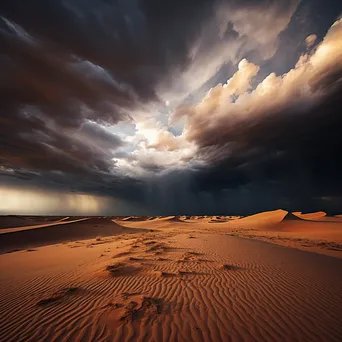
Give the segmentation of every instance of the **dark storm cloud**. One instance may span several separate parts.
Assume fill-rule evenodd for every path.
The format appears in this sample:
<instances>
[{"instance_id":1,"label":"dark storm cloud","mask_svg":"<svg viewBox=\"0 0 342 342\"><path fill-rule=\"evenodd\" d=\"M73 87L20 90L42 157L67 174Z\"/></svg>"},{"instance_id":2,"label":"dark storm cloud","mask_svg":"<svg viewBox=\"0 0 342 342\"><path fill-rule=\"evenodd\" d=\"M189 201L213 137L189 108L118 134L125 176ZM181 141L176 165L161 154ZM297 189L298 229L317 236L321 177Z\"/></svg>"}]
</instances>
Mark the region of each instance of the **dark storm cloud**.
<instances>
[{"instance_id":1,"label":"dark storm cloud","mask_svg":"<svg viewBox=\"0 0 342 342\"><path fill-rule=\"evenodd\" d=\"M253 159L254 155L260 155L289 148L294 149L301 149L305 141L312 139L319 144L324 144L326 139L321 139L320 134L330 130L333 138L336 129L341 127L341 118L340 114L341 102L340 95L342 84L342 51L341 46L342 18L334 23L321 44L313 51L301 56L296 66L285 74L278 76L273 73L269 75L252 90L251 82L258 72L260 67L244 59L239 63L237 72L224 85L220 84L210 90L199 104L181 108L174 113L174 118L186 116L188 120L185 129L187 139L196 143L200 148L200 154L201 158L213 163L227 159L234 161L236 157L244 159Z\"/></svg>"},{"instance_id":2,"label":"dark storm cloud","mask_svg":"<svg viewBox=\"0 0 342 342\"><path fill-rule=\"evenodd\" d=\"M320 198L338 198L342 190L342 160L336 156L342 147L341 131L342 127L342 103L340 95L342 91L342 53L341 46L342 19L333 25L320 45L313 52L302 56L295 68L280 77L272 74L264 80L252 91L248 91L251 82L259 70L257 66L245 60L239 64L239 69L225 85L220 84L211 90L198 105L181 107L174 116L188 116L185 132L186 138L199 146L197 157L206 162L206 167L193 171L190 187L199 193L204 192L219 199L217 209L228 204L230 208L235 207L235 199L240 198L239 207L270 209L280 206L293 210L300 207L308 209L322 205L325 209L333 207L332 203L316 200ZM229 204L229 197L234 203Z\"/></svg>"},{"instance_id":3,"label":"dark storm cloud","mask_svg":"<svg viewBox=\"0 0 342 342\"><path fill-rule=\"evenodd\" d=\"M342 83L320 103L309 111L299 110L280 117L266 120L252 120L239 127L235 127L235 132L229 131L226 136L222 135L223 128L217 133L217 139L211 151L204 147L201 152L207 159L206 165L184 172L172 173L160 180L147 201L151 209L164 214L190 213L206 214L233 213L246 215L260 211L281 208L294 211L298 210L307 211L324 210L331 213L338 213L342 188L342 161L338 154L342 147L342 116L342 102L340 96L342 92ZM225 142L231 139L239 142L232 149L232 145ZM323 200L330 197L331 201Z\"/></svg>"},{"instance_id":4,"label":"dark storm cloud","mask_svg":"<svg viewBox=\"0 0 342 342\"><path fill-rule=\"evenodd\" d=\"M208 15L204 9L212 7L203 2L178 3L169 3L167 10L157 2L141 1L43 1L34 2L20 1L2 2L0 6L0 63L1 67L0 88L1 118L0 159L2 167L15 170L26 170L29 178L30 171L41 172L41 176L57 171L71 176L76 175L105 177L99 173L112 174L116 164L112 161L114 150L123 145L122 140L96 123L112 125L120 121L129 119L129 110L141 106L144 102L157 100L155 87L161 76L165 77L172 67L186 65L188 48L195 36L197 23ZM65 184L70 182L65 175ZM111 175L115 180L117 175Z\"/></svg>"},{"instance_id":5,"label":"dark storm cloud","mask_svg":"<svg viewBox=\"0 0 342 342\"><path fill-rule=\"evenodd\" d=\"M2 5L2 16L18 24L39 40L48 51L54 47L60 49L63 53L65 58L76 56L100 66L110 72L113 78L131 85L141 99L155 99L155 85L161 77L165 77L169 69L185 65L189 62L188 51L194 40L200 33L201 22L207 20L214 5L215 1L176 1L169 2L149 1L81 1L75 0L57 1L45 0L32 3L25 1L17 1Z\"/></svg>"},{"instance_id":6,"label":"dark storm cloud","mask_svg":"<svg viewBox=\"0 0 342 342\"><path fill-rule=\"evenodd\" d=\"M323 39L331 25L342 12L342 6L340 0L332 0L326 1L316 0L304 1L306 0L300 2L286 30L280 34L276 53L271 59L260 62L261 70L257 78L259 82L264 77L271 72L276 71L281 74L286 72L294 66L305 49L305 41L307 37L313 34L317 36L316 43Z\"/></svg>"},{"instance_id":7,"label":"dark storm cloud","mask_svg":"<svg viewBox=\"0 0 342 342\"><path fill-rule=\"evenodd\" d=\"M83 62L57 47L43 43L30 35L18 25L3 18L1 22L0 38L1 42L1 118L0 158L2 167L40 171L59 171L73 173L89 173L97 170L109 172L111 168L110 157L111 151L122 145L122 140L89 121L115 123L125 117L119 113L118 106L129 106L131 102L131 95L108 77L103 76L104 71L90 63L85 66ZM90 144L85 140L87 136L98 144ZM96 69L92 74L86 71L91 68ZM77 70L80 65L87 70Z\"/></svg>"},{"instance_id":8,"label":"dark storm cloud","mask_svg":"<svg viewBox=\"0 0 342 342\"><path fill-rule=\"evenodd\" d=\"M129 118L128 111L148 101L156 101L155 88L161 77L165 77L173 67L183 67L189 62L188 51L198 31L199 24L209 16L214 3L205 1L171 2L166 6L154 1L44 1L31 2L23 1L0 2L0 63L1 67L0 88L1 118L0 159L4 179L12 178L29 179L44 186L64 186L78 190L111 192L114 187L119 193L123 182L129 195L130 183L134 187L135 181L115 173L115 164L112 160L116 149L124 144L121 139L95 123L113 124ZM160 169L152 165L145 167L155 170Z\"/></svg>"},{"instance_id":9,"label":"dark storm cloud","mask_svg":"<svg viewBox=\"0 0 342 342\"><path fill-rule=\"evenodd\" d=\"M231 188L239 187L251 183L267 181L274 182L275 186L284 187L285 184L291 184L292 188L286 190L298 194L304 191L303 185L311 183L309 190L314 194L323 196L327 193L331 195L339 194L342 189L342 180L340 176L342 169L342 160L336 156L342 147L341 131L342 127L342 103L340 96L342 89L342 84L330 95L324 101L308 112L302 111L262 121L252 120L236 131L226 136L226 140L231 139L240 142L231 153L231 145L227 146L225 150L220 153L221 160L215 162L215 155L211 154L213 167L202 172L196 177L196 181L203 190ZM221 159L229 150L232 156Z\"/></svg>"},{"instance_id":10,"label":"dark storm cloud","mask_svg":"<svg viewBox=\"0 0 342 342\"><path fill-rule=\"evenodd\" d=\"M255 37L265 39L273 47L275 41L270 28L288 9L288 1L207 1L203 0L173 1L146 0L118 1L47 0L35 1L13 0L0 3L0 115L0 172L2 184L18 184L110 195L141 203L148 212L158 214L226 211L232 208L237 211L246 206L260 208L299 204L302 199L313 206L317 197L337 196L342 190L341 178L342 166L337 154L342 147L341 130L341 69L333 67L312 77L310 85L313 92L323 91L324 95L319 102L309 106L292 105L267 112L261 117L249 118L232 125L216 123L202 126L190 140L201 148L195 158L205 161L205 165L190 167L186 170L166 173L164 166L141 162L141 167L154 175L138 179L118 173L113 158L127 153L117 150L126 144L104 127L130 119L130 111L154 101L159 101L157 91L158 85L171 83L173 74L187 70L193 62L192 50L199 37L203 40L197 51L200 60L214 45L219 30L211 20L217 13L218 5L225 5L254 24ZM237 58L246 51L251 58L260 59L265 49L246 48L248 35L242 28L240 33L228 23L223 30L223 43L241 39L241 45L236 53ZM276 8L267 18L254 16L258 9ZM288 12L278 29L280 32L291 16ZM211 32L204 34L204 27L208 22ZM250 9L253 16L238 10ZM286 46L280 45L278 51L286 52ZM279 66L276 61L272 60L268 66ZM262 28L261 21L270 22ZM304 39L308 28L301 33ZM135 158L128 154L126 160ZM200 68L195 75L203 73ZM324 32L316 32L322 37Z\"/></svg>"}]
</instances>

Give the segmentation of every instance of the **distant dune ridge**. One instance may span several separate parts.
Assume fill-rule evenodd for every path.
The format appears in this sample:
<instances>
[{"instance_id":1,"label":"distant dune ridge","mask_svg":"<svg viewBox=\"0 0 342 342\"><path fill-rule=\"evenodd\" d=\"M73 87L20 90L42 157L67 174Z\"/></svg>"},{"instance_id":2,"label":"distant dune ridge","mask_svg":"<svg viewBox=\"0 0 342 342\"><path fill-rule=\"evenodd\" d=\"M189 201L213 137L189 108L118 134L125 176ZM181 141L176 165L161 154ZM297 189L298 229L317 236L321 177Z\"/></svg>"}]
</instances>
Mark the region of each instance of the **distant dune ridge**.
<instances>
[{"instance_id":1,"label":"distant dune ridge","mask_svg":"<svg viewBox=\"0 0 342 342\"><path fill-rule=\"evenodd\" d=\"M168 217L167 221L172 222L176 222L189 223L184 217L180 216L173 216L169 218Z\"/></svg>"},{"instance_id":2,"label":"distant dune ridge","mask_svg":"<svg viewBox=\"0 0 342 342\"><path fill-rule=\"evenodd\" d=\"M320 212L308 213L304 214L300 212L288 212L279 208L278 210L268 211L241 218L238 221L239 224L249 223L254 224L274 224L289 220L317 220L326 218L326 212Z\"/></svg>"},{"instance_id":3,"label":"distant dune ridge","mask_svg":"<svg viewBox=\"0 0 342 342\"><path fill-rule=\"evenodd\" d=\"M111 218L103 217L90 218L77 222L63 222L63 224L50 226L49 223L45 226L34 229L19 230L7 233L0 233L0 253L17 249L28 248L32 248L45 245L54 244L61 242L95 238L95 237L108 236L135 231L131 229L123 227L117 223L113 222Z\"/></svg>"},{"instance_id":4,"label":"distant dune ridge","mask_svg":"<svg viewBox=\"0 0 342 342\"><path fill-rule=\"evenodd\" d=\"M142 221L153 220L157 218L158 217L148 216L126 216L128 217L118 218L119 219L123 221L128 221L137 222Z\"/></svg>"},{"instance_id":5,"label":"distant dune ridge","mask_svg":"<svg viewBox=\"0 0 342 342\"><path fill-rule=\"evenodd\" d=\"M284 210L280 209L272 211L264 212L245 217L241 218L235 222L240 225L241 224L273 224L282 222L285 218L286 220L291 219L299 219L296 216Z\"/></svg>"},{"instance_id":6,"label":"distant dune ridge","mask_svg":"<svg viewBox=\"0 0 342 342\"><path fill-rule=\"evenodd\" d=\"M25 226L42 224L50 222L53 222L65 219L64 217L58 216L29 216L11 215L8 215L4 216L0 216L0 229L4 229L8 228Z\"/></svg>"}]
</instances>

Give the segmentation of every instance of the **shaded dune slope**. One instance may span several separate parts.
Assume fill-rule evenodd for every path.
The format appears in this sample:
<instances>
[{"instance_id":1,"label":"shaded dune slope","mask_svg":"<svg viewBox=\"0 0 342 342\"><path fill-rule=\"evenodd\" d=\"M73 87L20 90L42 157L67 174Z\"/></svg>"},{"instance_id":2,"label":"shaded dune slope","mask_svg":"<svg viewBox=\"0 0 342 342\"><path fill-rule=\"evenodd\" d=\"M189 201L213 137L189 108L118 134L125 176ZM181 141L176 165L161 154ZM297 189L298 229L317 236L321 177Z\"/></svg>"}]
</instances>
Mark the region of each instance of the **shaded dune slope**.
<instances>
[{"instance_id":1,"label":"shaded dune slope","mask_svg":"<svg viewBox=\"0 0 342 342\"><path fill-rule=\"evenodd\" d=\"M139 230L131 228L126 228L112 221L111 218L94 218L68 224L50 226L34 229L24 230L16 232L6 233L0 235L0 253L3 253L17 249L30 248L70 241L95 238L96 237L101 237L124 233L135 232Z\"/></svg>"},{"instance_id":2,"label":"shaded dune slope","mask_svg":"<svg viewBox=\"0 0 342 342\"><path fill-rule=\"evenodd\" d=\"M167 219L166 221L169 222L176 222L187 223L191 223L189 222L188 221L183 219L179 216L174 216L172 217Z\"/></svg>"},{"instance_id":3,"label":"shaded dune slope","mask_svg":"<svg viewBox=\"0 0 342 342\"><path fill-rule=\"evenodd\" d=\"M209 223L222 223L231 221L241 219L240 216L212 216L214 217L210 217Z\"/></svg>"},{"instance_id":4,"label":"shaded dune slope","mask_svg":"<svg viewBox=\"0 0 342 342\"><path fill-rule=\"evenodd\" d=\"M9 215L7 216L1 216L0 219L0 229L8 228L13 227L17 227L25 225L34 224L31 220L26 217L22 216Z\"/></svg>"},{"instance_id":5,"label":"shaded dune slope","mask_svg":"<svg viewBox=\"0 0 342 342\"><path fill-rule=\"evenodd\" d=\"M66 218L59 216L28 216L12 215L8 215L6 216L0 216L0 229L12 228L17 227L35 225L53 222L62 220L66 219Z\"/></svg>"}]
</instances>

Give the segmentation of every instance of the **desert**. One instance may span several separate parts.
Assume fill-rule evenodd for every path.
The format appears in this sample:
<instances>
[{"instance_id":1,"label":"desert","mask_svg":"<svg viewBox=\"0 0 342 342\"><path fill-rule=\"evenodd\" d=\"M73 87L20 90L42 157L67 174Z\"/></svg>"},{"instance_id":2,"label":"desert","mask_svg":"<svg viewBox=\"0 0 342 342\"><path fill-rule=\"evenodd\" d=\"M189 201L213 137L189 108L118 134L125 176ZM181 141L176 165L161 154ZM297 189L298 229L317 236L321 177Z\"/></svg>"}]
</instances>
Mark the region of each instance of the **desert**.
<instances>
[{"instance_id":1,"label":"desert","mask_svg":"<svg viewBox=\"0 0 342 342\"><path fill-rule=\"evenodd\" d=\"M40 0L0 0L0 342L342 342L342 0Z\"/></svg>"},{"instance_id":2,"label":"desert","mask_svg":"<svg viewBox=\"0 0 342 342\"><path fill-rule=\"evenodd\" d=\"M339 341L342 331L341 293L342 283L342 223L340 218L316 214L308 215L277 210L245 217L211 216L125 217L92 217L43 220L46 224L8 228L8 216L3 221L6 228L0 229L0 294L0 341L264 341Z\"/></svg>"}]
</instances>

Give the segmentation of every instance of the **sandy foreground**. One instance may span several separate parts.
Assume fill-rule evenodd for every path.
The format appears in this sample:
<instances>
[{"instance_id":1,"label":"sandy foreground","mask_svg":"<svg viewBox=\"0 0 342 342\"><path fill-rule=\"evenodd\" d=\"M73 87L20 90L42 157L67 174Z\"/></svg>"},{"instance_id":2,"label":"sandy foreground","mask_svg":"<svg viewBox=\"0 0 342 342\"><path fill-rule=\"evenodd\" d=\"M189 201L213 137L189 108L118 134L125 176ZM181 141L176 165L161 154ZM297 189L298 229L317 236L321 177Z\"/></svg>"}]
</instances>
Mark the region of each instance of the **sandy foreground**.
<instances>
[{"instance_id":1,"label":"sandy foreground","mask_svg":"<svg viewBox=\"0 0 342 342\"><path fill-rule=\"evenodd\" d=\"M211 217L180 217L68 218L60 217L44 221L30 219L33 225L10 225L10 219L20 222L19 217L7 218L0 232L0 341L341 341L342 331L342 217L327 217L324 213L302 214L278 210L244 218L223 216Z\"/></svg>"}]
</instances>

